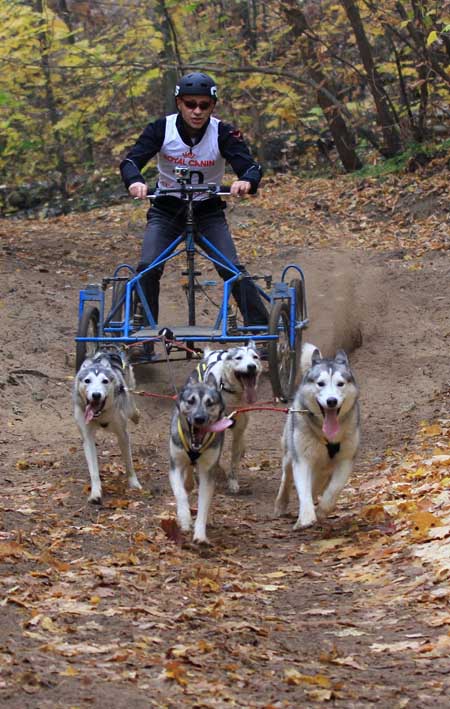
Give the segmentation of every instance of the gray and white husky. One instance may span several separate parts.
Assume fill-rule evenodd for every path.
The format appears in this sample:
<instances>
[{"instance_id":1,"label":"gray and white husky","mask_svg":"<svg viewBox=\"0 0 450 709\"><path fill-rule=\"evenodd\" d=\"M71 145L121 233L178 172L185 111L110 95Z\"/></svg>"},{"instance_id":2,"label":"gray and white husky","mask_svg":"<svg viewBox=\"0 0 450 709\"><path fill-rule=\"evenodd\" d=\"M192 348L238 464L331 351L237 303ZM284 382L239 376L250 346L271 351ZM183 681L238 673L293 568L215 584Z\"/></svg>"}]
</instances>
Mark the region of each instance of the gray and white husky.
<instances>
[{"instance_id":1,"label":"gray and white husky","mask_svg":"<svg viewBox=\"0 0 450 709\"><path fill-rule=\"evenodd\" d=\"M206 347L203 361L201 365L205 369L204 376L213 375L222 393L226 406L231 410L244 404L253 404L257 398L257 388L262 369L260 357L252 340L247 345L224 350L211 350ZM229 491L235 494L239 491L238 477L241 459L245 451L245 433L249 420L249 414L245 412L238 415L232 430L231 462L225 472Z\"/></svg>"},{"instance_id":2,"label":"gray and white husky","mask_svg":"<svg viewBox=\"0 0 450 709\"><path fill-rule=\"evenodd\" d=\"M139 414L129 389L134 387L134 378L131 366L123 361L117 352L99 351L91 358L87 358L81 366L76 376L73 389L74 415L83 440L83 444L91 481L91 492L88 500L96 505L101 503L102 491L95 440L95 434L99 427L113 432L116 436L126 468L129 487L133 489L142 489L133 467L130 439L128 429L128 418L136 424L139 420Z\"/></svg>"},{"instance_id":3,"label":"gray and white husky","mask_svg":"<svg viewBox=\"0 0 450 709\"><path fill-rule=\"evenodd\" d=\"M338 496L349 479L360 440L358 389L345 352L340 349L333 359L322 358L320 351L313 345L306 343L302 349L301 368L304 375L287 419L282 440L283 455L282 466L282 479L275 505L275 513L281 515L286 512L293 478L299 499L299 514L294 529L308 526L334 509ZM316 511L314 503L320 497Z\"/></svg>"},{"instance_id":4,"label":"gray and white husky","mask_svg":"<svg viewBox=\"0 0 450 709\"><path fill-rule=\"evenodd\" d=\"M209 543L206 533L208 514L215 486L216 469L223 446L224 430L231 422L223 417L225 406L222 395L213 375L208 375L204 381L198 381L198 374L193 373L177 397L176 407L173 414L170 433L170 482L176 501L178 523L183 531L189 531L192 523L189 501L189 494L194 488L194 467L198 478L198 509L194 529L194 541L200 543Z\"/></svg>"}]
</instances>

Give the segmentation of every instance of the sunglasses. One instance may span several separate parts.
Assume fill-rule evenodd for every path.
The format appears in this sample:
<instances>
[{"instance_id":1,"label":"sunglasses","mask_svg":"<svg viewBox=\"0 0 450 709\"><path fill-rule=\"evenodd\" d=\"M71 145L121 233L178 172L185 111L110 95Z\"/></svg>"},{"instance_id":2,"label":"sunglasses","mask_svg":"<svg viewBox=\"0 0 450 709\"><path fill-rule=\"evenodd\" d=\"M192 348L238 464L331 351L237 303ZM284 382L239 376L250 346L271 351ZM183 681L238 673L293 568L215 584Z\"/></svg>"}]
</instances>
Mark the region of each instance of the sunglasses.
<instances>
[{"instance_id":1,"label":"sunglasses","mask_svg":"<svg viewBox=\"0 0 450 709\"><path fill-rule=\"evenodd\" d=\"M183 98L182 100L184 104L188 109L193 110L197 109L198 107L201 111L205 111L211 108L212 104L211 101L202 101L198 102L193 100L187 100Z\"/></svg>"}]
</instances>

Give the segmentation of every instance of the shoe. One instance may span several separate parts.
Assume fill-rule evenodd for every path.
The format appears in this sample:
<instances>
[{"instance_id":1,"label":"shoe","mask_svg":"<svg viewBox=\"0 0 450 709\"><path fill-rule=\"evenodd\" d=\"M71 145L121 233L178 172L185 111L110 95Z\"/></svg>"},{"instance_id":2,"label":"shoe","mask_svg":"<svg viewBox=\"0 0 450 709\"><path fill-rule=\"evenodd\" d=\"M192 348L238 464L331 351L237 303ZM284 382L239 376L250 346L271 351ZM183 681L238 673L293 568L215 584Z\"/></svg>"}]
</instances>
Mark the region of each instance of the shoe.
<instances>
[{"instance_id":1,"label":"shoe","mask_svg":"<svg viewBox=\"0 0 450 709\"><path fill-rule=\"evenodd\" d=\"M157 356L154 349L154 342L149 342L135 345L130 348L129 359L130 363L137 363L150 362L154 360Z\"/></svg>"}]
</instances>

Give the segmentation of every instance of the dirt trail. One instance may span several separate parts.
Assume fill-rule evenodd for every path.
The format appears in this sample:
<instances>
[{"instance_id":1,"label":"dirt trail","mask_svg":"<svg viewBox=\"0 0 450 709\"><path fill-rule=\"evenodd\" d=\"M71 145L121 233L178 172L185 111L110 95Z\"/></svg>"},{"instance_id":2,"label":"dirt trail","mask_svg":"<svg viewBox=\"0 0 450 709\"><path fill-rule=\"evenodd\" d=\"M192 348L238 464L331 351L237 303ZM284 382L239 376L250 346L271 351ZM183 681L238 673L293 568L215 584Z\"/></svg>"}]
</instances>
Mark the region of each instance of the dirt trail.
<instances>
[{"instance_id":1,"label":"dirt trail","mask_svg":"<svg viewBox=\"0 0 450 709\"><path fill-rule=\"evenodd\" d=\"M409 559L395 558L386 580L352 578L352 567L371 558L381 527L360 515L377 485L376 468L389 448L402 449L421 421L442 414L450 366L443 344L450 331L444 284L449 282L448 260L440 251L423 260L422 270L412 270L393 254L331 249L284 249L269 266L276 276L287 261L299 261L305 270L311 325L306 336L327 354L342 346L348 351L361 389L363 440L355 476L342 497L335 515L320 526L294 534L295 502L291 519L273 520L272 509L279 478L279 440L284 420L279 414L252 416L242 495L231 498L220 483L215 498L210 550L199 551L188 544L180 547L164 537L160 518L175 515L167 477L167 438L170 404L141 399L142 422L133 432L134 454L144 493L126 491L116 444L106 436L99 446L106 501L100 510L87 504L87 470L72 415L70 392L74 358L73 336L79 287L138 251L138 227L125 238L122 224L104 223L101 216L85 218L90 232L89 249L77 245L71 232L61 232L57 222L37 225L25 236L18 225L2 228L7 253L2 272L3 373L0 379L3 451L0 544L2 601L0 655L0 701L5 708L122 707L308 707L326 701L341 707L448 707L449 684L446 658L418 658L407 649L414 638L434 635L418 600L395 594L401 585L413 584L417 571ZM171 374L164 365L137 369L139 387L171 394ZM178 283L166 276L163 289L171 312L182 306ZM377 651L374 647L403 641L405 650L394 655ZM358 556L346 551L356 539L367 539L367 549ZM182 382L190 366L184 363L176 368L177 383ZM263 376L261 399L271 396L267 375ZM27 253L33 240L39 260L31 264ZM92 255L98 254L98 270L91 265ZM249 265L252 271L263 264L256 259Z\"/></svg>"}]
</instances>

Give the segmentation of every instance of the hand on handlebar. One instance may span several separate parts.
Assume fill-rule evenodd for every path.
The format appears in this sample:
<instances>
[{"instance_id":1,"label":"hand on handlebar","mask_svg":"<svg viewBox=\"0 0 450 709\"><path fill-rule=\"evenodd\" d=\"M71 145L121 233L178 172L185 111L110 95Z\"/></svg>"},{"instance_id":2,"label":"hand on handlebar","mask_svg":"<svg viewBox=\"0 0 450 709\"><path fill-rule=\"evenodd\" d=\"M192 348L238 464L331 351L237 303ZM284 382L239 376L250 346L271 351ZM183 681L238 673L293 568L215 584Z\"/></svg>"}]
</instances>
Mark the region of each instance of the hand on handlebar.
<instances>
[{"instance_id":1,"label":"hand on handlebar","mask_svg":"<svg viewBox=\"0 0 450 709\"><path fill-rule=\"evenodd\" d=\"M241 180L237 180L232 183L230 189L230 194L236 196L243 196L250 193L251 187L251 183L247 181Z\"/></svg>"},{"instance_id":2,"label":"hand on handlebar","mask_svg":"<svg viewBox=\"0 0 450 709\"><path fill-rule=\"evenodd\" d=\"M148 189L146 183L136 182L130 185L128 189L130 195L135 198L140 199L144 199L147 197Z\"/></svg>"}]
</instances>

